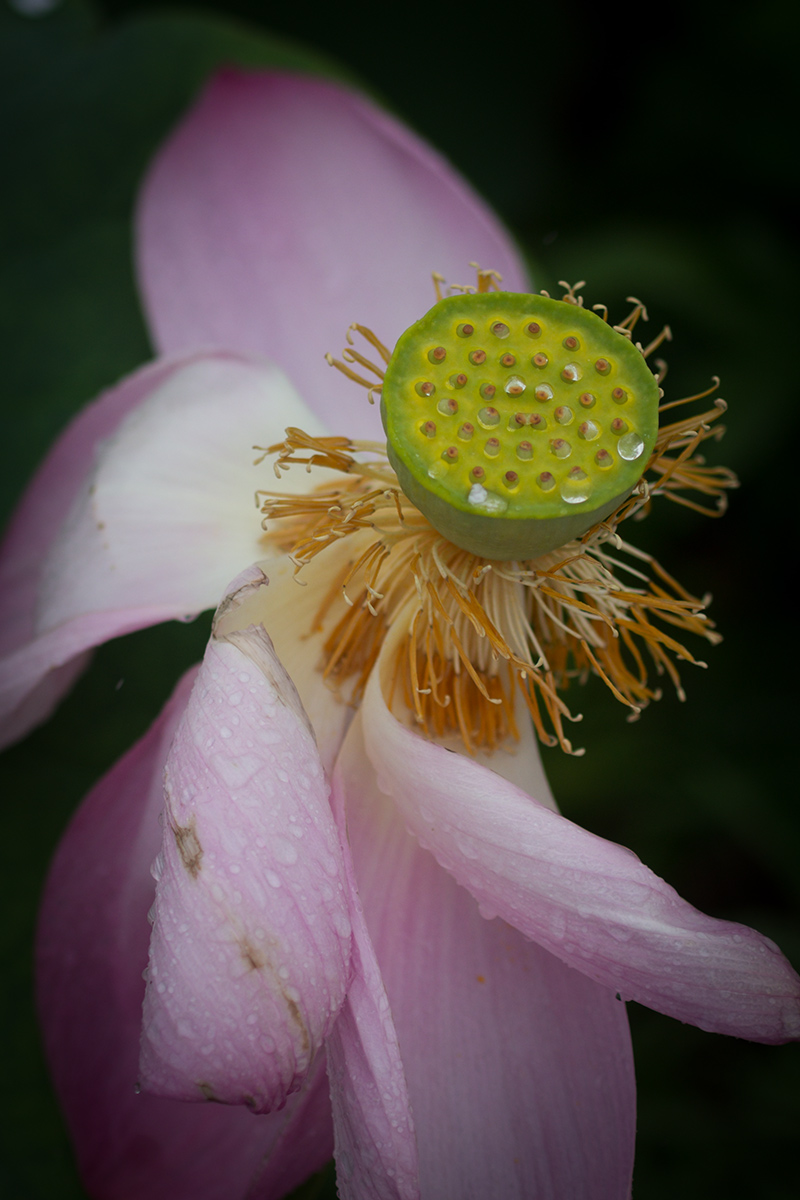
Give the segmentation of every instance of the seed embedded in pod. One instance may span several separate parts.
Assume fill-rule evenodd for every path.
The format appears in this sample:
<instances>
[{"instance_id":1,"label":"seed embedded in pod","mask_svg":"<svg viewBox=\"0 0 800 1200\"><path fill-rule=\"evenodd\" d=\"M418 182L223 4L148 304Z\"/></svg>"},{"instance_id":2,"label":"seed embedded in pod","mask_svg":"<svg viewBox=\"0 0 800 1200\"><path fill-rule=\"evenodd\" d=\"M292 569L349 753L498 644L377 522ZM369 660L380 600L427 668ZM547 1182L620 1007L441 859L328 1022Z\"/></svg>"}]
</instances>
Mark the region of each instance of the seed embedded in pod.
<instances>
[{"instance_id":1,"label":"seed embedded in pod","mask_svg":"<svg viewBox=\"0 0 800 1200\"><path fill-rule=\"evenodd\" d=\"M480 423L485 427L493 427L500 423L500 413L494 406L485 406L479 410L477 415Z\"/></svg>"},{"instance_id":2,"label":"seed embedded in pod","mask_svg":"<svg viewBox=\"0 0 800 1200\"><path fill-rule=\"evenodd\" d=\"M526 389L526 383L520 376L514 375L509 378L504 386L504 391L511 396L518 396L524 393Z\"/></svg>"},{"instance_id":3,"label":"seed embedded in pod","mask_svg":"<svg viewBox=\"0 0 800 1200\"><path fill-rule=\"evenodd\" d=\"M428 358L431 363L441 364L446 358L447 352L444 346L439 346L430 350L428 354Z\"/></svg>"},{"instance_id":4,"label":"seed embedded in pod","mask_svg":"<svg viewBox=\"0 0 800 1200\"><path fill-rule=\"evenodd\" d=\"M612 513L637 484L652 451L657 428L658 385L637 347L590 310L547 297L490 291L446 296L401 336L387 366L381 390L381 414L387 438L387 451L401 488L444 538L487 559L527 560L560 547ZM607 386L574 387L579 374L596 379L605 372L613 377ZM624 430L611 427L622 402L611 392L618 388L626 392ZM624 443L628 453L638 452L635 461L617 452L617 445L632 429L643 445ZM536 459L553 463L552 471L531 471L530 462ZM613 435L613 454L593 439ZM575 432L568 441L558 435L565 420ZM577 465L588 477L569 476L570 464ZM427 409L437 413L437 421L426 421ZM527 398L526 410L519 409L522 394Z\"/></svg>"}]
</instances>

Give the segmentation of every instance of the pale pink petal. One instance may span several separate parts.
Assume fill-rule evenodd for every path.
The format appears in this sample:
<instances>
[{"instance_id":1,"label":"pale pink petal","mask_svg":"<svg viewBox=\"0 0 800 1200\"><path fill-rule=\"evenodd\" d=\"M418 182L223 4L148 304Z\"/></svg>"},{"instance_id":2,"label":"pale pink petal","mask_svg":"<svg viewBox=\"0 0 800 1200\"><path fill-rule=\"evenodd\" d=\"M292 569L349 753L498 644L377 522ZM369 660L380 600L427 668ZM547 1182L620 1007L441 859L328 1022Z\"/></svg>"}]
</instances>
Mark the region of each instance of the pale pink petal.
<instances>
[{"instance_id":1,"label":"pale pink petal","mask_svg":"<svg viewBox=\"0 0 800 1200\"><path fill-rule=\"evenodd\" d=\"M341 781L346 794L349 834L360 897L391 1006L416 1124L423 1200L531 1200L627 1200L633 1160L635 1094L631 1048L624 1005L609 991L569 968L502 921L483 919L475 901L404 828L404 817L379 788L360 741L361 714L351 727L340 760Z\"/></svg>"},{"instance_id":2,"label":"pale pink petal","mask_svg":"<svg viewBox=\"0 0 800 1200\"><path fill-rule=\"evenodd\" d=\"M279 1108L301 1085L343 1002L350 971L350 922L340 846L329 803L329 790L303 708L262 627L212 639L169 756L165 774L166 804L143 1023L141 1083L149 1092L189 1100L215 1099L265 1112Z\"/></svg>"},{"instance_id":3,"label":"pale pink petal","mask_svg":"<svg viewBox=\"0 0 800 1200\"><path fill-rule=\"evenodd\" d=\"M333 779L333 801L350 889L351 918L353 933L353 976L346 999L327 1044L327 1053L335 1136L338 1192L342 1200L420 1200L418 1157L408 1090L389 1004L358 896L347 837L344 786L338 768Z\"/></svg>"},{"instance_id":4,"label":"pale pink petal","mask_svg":"<svg viewBox=\"0 0 800 1200\"><path fill-rule=\"evenodd\" d=\"M84 1184L93 1200L275 1200L325 1163L332 1151L332 1130L324 1069L282 1113L263 1118L243 1109L212 1104L188 1105L135 1092L149 927L147 916L156 889L149 868L161 842L162 774L168 747L187 699L194 674L185 678L156 724L92 791L73 819L57 851L45 889L38 934L38 999L45 1045L56 1088L71 1131Z\"/></svg>"},{"instance_id":5,"label":"pale pink petal","mask_svg":"<svg viewBox=\"0 0 800 1200\"><path fill-rule=\"evenodd\" d=\"M371 327L390 349L401 333L434 304L431 271L439 271L454 283L475 283L470 260L500 270L509 289L525 290L524 270L507 234L462 178L434 151L393 118L353 91L320 78L278 72L245 74L228 71L214 79L157 157L143 188L138 217L139 271L147 313L157 345L168 352L212 344L268 355L287 372L306 400L339 433L354 437L382 436L377 409L368 407L365 392L327 367L324 352L339 352L347 326L354 320Z\"/></svg>"},{"instance_id":6,"label":"pale pink petal","mask_svg":"<svg viewBox=\"0 0 800 1200\"><path fill-rule=\"evenodd\" d=\"M744 926L706 916L682 900L672 888L646 868L632 852L581 829L485 767L424 740L390 715L382 698L378 671L374 671L364 701L364 736L368 754L378 774L379 786L394 798L408 826L449 872L478 899L484 912L501 917L561 959L613 991L699 1027L764 1042L779 1042L800 1037L800 979L772 942Z\"/></svg>"},{"instance_id":7,"label":"pale pink petal","mask_svg":"<svg viewBox=\"0 0 800 1200\"><path fill-rule=\"evenodd\" d=\"M217 603L227 581L246 563L264 554L260 516L254 502L255 489L277 483L269 466L255 467L252 446L281 439L286 424L319 425L274 366L233 354L214 354L146 368L103 396L72 423L45 461L23 499L0 558L0 630L6 655L0 663L0 717L10 718L5 738L17 736L54 706L74 675L69 668L59 677L49 675L89 648L111 637L167 619L192 615ZM289 489L308 487L309 476L299 470L284 482Z\"/></svg>"},{"instance_id":8,"label":"pale pink petal","mask_svg":"<svg viewBox=\"0 0 800 1200\"><path fill-rule=\"evenodd\" d=\"M349 551L343 543L326 552L324 565L313 559L298 578L295 563L286 555L246 569L229 586L227 594L215 618L215 634L222 637L233 631L241 631L258 624L267 631L280 661L297 691L313 728L321 762L326 772L330 773L353 711L322 679L320 665L323 659L323 645L330 631L330 620L320 619L320 597L330 586L329 570L337 553L344 561Z\"/></svg>"}]
</instances>

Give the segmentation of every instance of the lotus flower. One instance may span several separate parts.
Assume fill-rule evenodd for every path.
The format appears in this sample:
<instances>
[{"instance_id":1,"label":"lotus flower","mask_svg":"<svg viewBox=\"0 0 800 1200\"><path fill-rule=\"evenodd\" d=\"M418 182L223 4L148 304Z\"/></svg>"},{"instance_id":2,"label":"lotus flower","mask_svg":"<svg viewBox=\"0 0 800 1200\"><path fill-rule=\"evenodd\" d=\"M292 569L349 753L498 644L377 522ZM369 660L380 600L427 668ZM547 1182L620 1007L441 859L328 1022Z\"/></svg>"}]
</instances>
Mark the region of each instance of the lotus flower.
<instances>
[{"instance_id":1,"label":"lotus flower","mask_svg":"<svg viewBox=\"0 0 800 1200\"><path fill-rule=\"evenodd\" d=\"M145 310L162 357L101 396L62 435L23 499L4 548L1 697L9 741L46 717L102 640L220 604L204 663L182 680L158 721L87 797L59 847L46 889L39 938L40 1003L48 1054L88 1191L99 1200L227 1200L283 1196L336 1152L339 1194L359 1198L626 1197L631 1187L635 1082L625 1007L629 997L705 1029L772 1043L800 1036L800 981L775 946L752 930L699 914L627 850L588 833L557 813L525 709L510 713L518 738L493 754L417 724L391 697L401 619L382 625L353 707L323 683L318 664L333 621L325 599L346 565L336 545L301 572L266 539L252 494L265 484L250 447L281 441L285 427L303 428L310 439L381 437L377 411L322 358L355 318L394 340L426 310L431 268L458 279L473 258L502 272L505 288L527 290L515 249L478 199L430 149L362 98L328 82L285 74L219 75L157 156L145 182L138 214L138 259ZM330 460L321 472L290 471L280 486L295 497L333 477Z\"/></svg>"}]
</instances>

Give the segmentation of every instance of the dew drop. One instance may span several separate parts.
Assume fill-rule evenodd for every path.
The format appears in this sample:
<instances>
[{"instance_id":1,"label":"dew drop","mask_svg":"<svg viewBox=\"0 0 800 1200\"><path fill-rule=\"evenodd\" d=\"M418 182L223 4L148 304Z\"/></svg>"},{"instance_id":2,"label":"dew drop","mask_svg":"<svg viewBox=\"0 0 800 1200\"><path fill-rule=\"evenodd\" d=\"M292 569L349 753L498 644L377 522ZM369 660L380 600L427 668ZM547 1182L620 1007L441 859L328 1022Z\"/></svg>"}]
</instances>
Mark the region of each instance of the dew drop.
<instances>
[{"instance_id":1,"label":"dew drop","mask_svg":"<svg viewBox=\"0 0 800 1200\"><path fill-rule=\"evenodd\" d=\"M526 383L519 375L511 375L505 384L504 389L506 393L512 396L520 396L526 389Z\"/></svg>"},{"instance_id":2,"label":"dew drop","mask_svg":"<svg viewBox=\"0 0 800 1200\"><path fill-rule=\"evenodd\" d=\"M640 457L644 449L644 443L641 437L635 432L630 432L619 438L618 450L619 456L627 461L633 461Z\"/></svg>"}]
</instances>

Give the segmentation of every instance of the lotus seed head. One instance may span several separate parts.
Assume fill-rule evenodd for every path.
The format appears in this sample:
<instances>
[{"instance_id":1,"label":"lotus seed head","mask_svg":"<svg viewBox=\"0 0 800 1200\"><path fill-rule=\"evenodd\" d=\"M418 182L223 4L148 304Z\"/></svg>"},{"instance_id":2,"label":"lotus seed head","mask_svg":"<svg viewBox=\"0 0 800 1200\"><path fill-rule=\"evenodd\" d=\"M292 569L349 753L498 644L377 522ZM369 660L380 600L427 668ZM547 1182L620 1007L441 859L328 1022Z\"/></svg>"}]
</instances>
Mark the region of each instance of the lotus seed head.
<instances>
[{"instance_id":1,"label":"lotus seed head","mask_svg":"<svg viewBox=\"0 0 800 1200\"><path fill-rule=\"evenodd\" d=\"M447 296L401 336L388 364L381 390L381 410L390 458L403 491L443 536L458 546L489 559L531 559L578 537L613 512L637 485L653 451L657 433L659 386L638 347L592 311L544 296L489 291Z\"/></svg>"}]
</instances>

